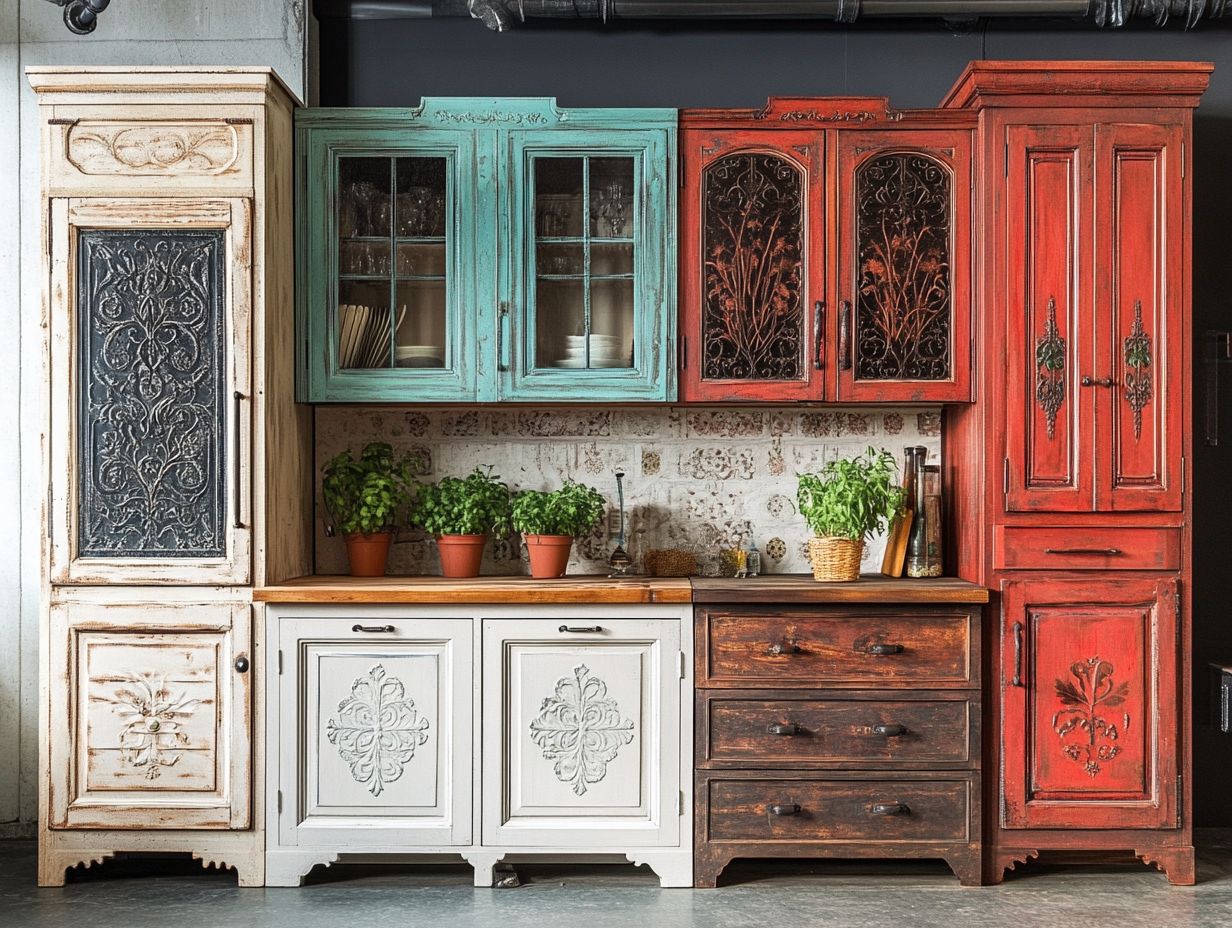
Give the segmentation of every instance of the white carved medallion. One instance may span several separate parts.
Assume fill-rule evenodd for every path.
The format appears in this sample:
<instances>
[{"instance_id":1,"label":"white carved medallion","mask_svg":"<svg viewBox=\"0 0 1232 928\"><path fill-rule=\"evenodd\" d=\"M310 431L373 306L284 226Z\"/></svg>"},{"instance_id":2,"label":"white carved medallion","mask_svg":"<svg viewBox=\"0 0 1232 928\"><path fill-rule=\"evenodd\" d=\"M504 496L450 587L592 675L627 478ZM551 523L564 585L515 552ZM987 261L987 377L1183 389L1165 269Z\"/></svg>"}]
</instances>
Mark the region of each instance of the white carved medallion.
<instances>
[{"instance_id":1,"label":"white carved medallion","mask_svg":"<svg viewBox=\"0 0 1232 928\"><path fill-rule=\"evenodd\" d=\"M327 724L327 739L337 746L339 755L349 766L354 779L367 787L373 796L380 796L386 785L399 779L418 748L428 741L428 720L420 717L411 698L406 696L403 683L397 677L389 677L381 664L376 664L368 673L353 682L350 695L339 704L337 721L330 719Z\"/></svg>"},{"instance_id":2,"label":"white carved medallion","mask_svg":"<svg viewBox=\"0 0 1232 928\"><path fill-rule=\"evenodd\" d=\"M119 737L122 761L134 767L144 768L147 779L159 778L162 768L174 766L182 755L180 750L189 740L182 723L200 706L200 699L190 699L182 692L173 696L166 686L165 677L156 679L151 674L129 674L129 685L122 685L109 698L123 722Z\"/></svg>"},{"instance_id":3,"label":"white carved medallion","mask_svg":"<svg viewBox=\"0 0 1232 928\"><path fill-rule=\"evenodd\" d=\"M529 725L531 738L541 749L544 758L554 764L555 775L563 783L570 784L576 795L581 796L587 792L587 786L604 780L608 766L616 757L620 748L633 740L634 721L622 718L617 702L608 696L606 683L591 675L588 667L580 665L574 668L573 677L563 677L557 682L554 695L543 700L539 714Z\"/></svg>"}]
</instances>

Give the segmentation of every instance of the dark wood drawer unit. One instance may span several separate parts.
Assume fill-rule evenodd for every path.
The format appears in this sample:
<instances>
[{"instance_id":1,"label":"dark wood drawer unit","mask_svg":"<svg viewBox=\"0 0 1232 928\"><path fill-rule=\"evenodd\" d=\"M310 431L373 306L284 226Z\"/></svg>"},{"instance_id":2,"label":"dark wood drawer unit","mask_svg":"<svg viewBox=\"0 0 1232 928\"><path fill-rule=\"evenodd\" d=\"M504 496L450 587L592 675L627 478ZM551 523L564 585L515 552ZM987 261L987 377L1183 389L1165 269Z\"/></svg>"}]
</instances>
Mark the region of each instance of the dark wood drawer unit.
<instances>
[{"instance_id":1,"label":"dark wood drawer unit","mask_svg":"<svg viewBox=\"0 0 1232 928\"><path fill-rule=\"evenodd\" d=\"M866 586L866 594L884 588L888 601L817 602L828 586L781 583L780 588L798 593L776 606L773 599L719 603L716 589L695 610L696 684L695 741L695 886L713 887L725 866L736 857L932 857L945 859L965 886L981 881L981 625L986 591L947 580L957 599L948 604L923 584ZM910 589L921 589L921 604L906 601Z\"/></svg>"}]
</instances>

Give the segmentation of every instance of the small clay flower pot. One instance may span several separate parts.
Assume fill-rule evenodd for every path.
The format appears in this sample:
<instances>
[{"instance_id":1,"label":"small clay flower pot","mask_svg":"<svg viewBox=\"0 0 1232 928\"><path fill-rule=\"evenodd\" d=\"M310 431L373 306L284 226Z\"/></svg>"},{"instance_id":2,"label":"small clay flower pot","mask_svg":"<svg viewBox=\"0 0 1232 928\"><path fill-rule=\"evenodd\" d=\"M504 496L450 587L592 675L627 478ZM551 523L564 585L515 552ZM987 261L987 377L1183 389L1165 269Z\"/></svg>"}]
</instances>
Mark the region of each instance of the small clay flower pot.
<instances>
[{"instance_id":1,"label":"small clay flower pot","mask_svg":"<svg viewBox=\"0 0 1232 928\"><path fill-rule=\"evenodd\" d=\"M358 577L377 577L384 576L386 572L389 550L393 535L389 532L367 534L361 533L346 534L345 538L351 575Z\"/></svg>"},{"instance_id":2,"label":"small clay flower pot","mask_svg":"<svg viewBox=\"0 0 1232 928\"><path fill-rule=\"evenodd\" d=\"M546 535L526 534L524 538L529 557L531 576L538 579L550 579L562 577L566 572L574 537L565 535Z\"/></svg>"},{"instance_id":3,"label":"small clay flower pot","mask_svg":"<svg viewBox=\"0 0 1232 928\"><path fill-rule=\"evenodd\" d=\"M436 538L440 559L443 577L459 579L479 577L484 550L488 536L484 534L469 534L467 535L441 535Z\"/></svg>"}]
</instances>

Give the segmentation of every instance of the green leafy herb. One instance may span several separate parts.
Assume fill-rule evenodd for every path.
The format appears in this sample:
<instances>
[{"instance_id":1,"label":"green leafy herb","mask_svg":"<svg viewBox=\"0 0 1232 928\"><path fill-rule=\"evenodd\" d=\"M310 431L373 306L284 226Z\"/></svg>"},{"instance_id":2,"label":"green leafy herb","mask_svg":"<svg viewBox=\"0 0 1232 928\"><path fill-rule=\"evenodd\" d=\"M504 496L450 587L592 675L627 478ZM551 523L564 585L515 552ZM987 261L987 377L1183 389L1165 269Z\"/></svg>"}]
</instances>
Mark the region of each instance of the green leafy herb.
<instances>
[{"instance_id":1,"label":"green leafy herb","mask_svg":"<svg viewBox=\"0 0 1232 928\"><path fill-rule=\"evenodd\" d=\"M430 535L481 534L507 534L510 528L510 490L489 468L478 468L465 478L447 477L434 484L421 484L412 513L412 521Z\"/></svg>"},{"instance_id":2,"label":"green leafy herb","mask_svg":"<svg viewBox=\"0 0 1232 928\"><path fill-rule=\"evenodd\" d=\"M414 492L412 473L418 459L411 455L396 456L389 443L373 442L365 446L356 460L348 448L323 466L323 496L326 508L336 529L344 534L385 532L397 527L401 512L410 501Z\"/></svg>"},{"instance_id":3,"label":"green leafy herb","mask_svg":"<svg viewBox=\"0 0 1232 928\"><path fill-rule=\"evenodd\" d=\"M801 474L798 479L798 506L801 514L816 535L860 540L873 533L883 531L902 505L903 491L897 484L895 459L887 452L868 448L864 454L852 459L829 460L819 474Z\"/></svg>"},{"instance_id":4,"label":"green leafy herb","mask_svg":"<svg viewBox=\"0 0 1232 928\"><path fill-rule=\"evenodd\" d=\"M557 535L577 537L589 533L602 519L606 506L603 496L594 488L567 480L557 491L526 491L518 493L514 499L512 509L512 527L524 534Z\"/></svg>"}]
</instances>

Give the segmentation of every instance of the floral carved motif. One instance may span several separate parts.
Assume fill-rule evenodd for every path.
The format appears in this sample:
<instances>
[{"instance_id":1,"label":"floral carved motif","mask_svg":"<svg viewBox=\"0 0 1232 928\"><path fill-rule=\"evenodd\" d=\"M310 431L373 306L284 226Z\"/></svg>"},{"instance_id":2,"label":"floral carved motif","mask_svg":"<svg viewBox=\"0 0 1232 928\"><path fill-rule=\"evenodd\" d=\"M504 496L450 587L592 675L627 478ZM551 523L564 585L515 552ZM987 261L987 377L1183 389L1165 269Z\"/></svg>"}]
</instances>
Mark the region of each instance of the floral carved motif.
<instances>
[{"instance_id":1,"label":"floral carved motif","mask_svg":"<svg viewBox=\"0 0 1232 928\"><path fill-rule=\"evenodd\" d=\"M790 161L767 153L741 153L723 157L706 168L703 184L704 224L703 376L707 379L797 380L803 377L804 312L801 291L803 236L803 175Z\"/></svg>"},{"instance_id":2,"label":"floral carved motif","mask_svg":"<svg viewBox=\"0 0 1232 928\"><path fill-rule=\"evenodd\" d=\"M236 128L225 123L116 125L93 123L80 123L71 127L66 137L66 158L84 174L171 175L213 175L225 172L237 162L240 149Z\"/></svg>"},{"instance_id":3,"label":"floral carved motif","mask_svg":"<svg viewBox=\"0 0 1232 928\"><path fill-rule=\"evenodd\" d=\"M946 380L951 374L951 302L950 251L952 206L950 171L930 157L910 153L895 153L871 158L860 167L856 176L858 293L855 321L857 380Z\"/></svg>"},{"instance_id":4,"label":"floral carved motif","mask_svg":"<svg viewBox=\"0 0 1232 928\"><path fill-rule=\"evenodd\" d=\"M88 230L80 234L78 282L80 459L78 553L82 557L221 557L225 552L224 347L222 277L223 231L171 231Z\"/></svg>"},{"instance_id":5,"label":"floral carved motif","mask_svg":"<svg viewBox=\"0 0 1232 928\"><path fill-rule=\"evenodd\" d=\"M1082 765L1087 774L1094 778L1101 770L1101 764L1110 761L1120 753L1120 747L1116 744L1120 733L1115 723L1109 721L1100 713L1123 704L1130 686L1126 682L1114 683L1114 665L1097 657L1073 663L1069 669L1074 682L1058 678L1055 683L1056 694L1063 707L1054 714L1052 724L1063 745L1063 751L1067 757ZM1079 734L1079 740L1067 740L1074 732ZM1128 725L1128 715L1124 715L1124 724Z\"/></svg>"},{"instance_id":6,"label":"floral carved motif","mask_svg":"<svg viewBox=\"0 0 1232 928\"><path fill-rule=\"evenodd\" d=\"M1036 401L1045 416L1047 435L1051 440L1055 435L1055 427L1057 416L1065 398L1066 341L1060 334L1057 326L1055 298L1049 298L1044 333L1037 338L1035 351L1036 371Z\"/></svg>"},{"instance_id":7,"label":"floral carved motif","mask_svg":"<svg viewBox=\"0 0 1232 928\"><path fill-rule=\"evenodd\" d=\"M175 766L182 755L181 750L189 741L182 723L200 706L200 700L188 698L184 692L174 694L167 688L165 677L155 678L152 674L129 674L129 680L108 697L122 721L119 737L122 761L134 767L144 768L146 779L158 779L163 768Z\"/></svg>"},{"instance_id":8,"label":"floral carved motif","mask_svg":"<svg viewBox=\"0 0 1232 928\"><path fill-rule=\"evenodd\" d=\"M463 125L491 125L500 124L523 125L545 125L548 121L547 117L538 113L522 113L499 111L460 111L442 110L434 113L434 118L440 123Z\"/></svg>"},{"instance_id":9,"label":"floral carved motif","mask_svg":"<svg viewBox=\"0 0 1232 928\"><path fill-rule=\"evenodd\" d=\"M367 674L353 681L350 695L338 705L338 720L330 719L327 724L327 739L338 748L339 757L348 764L354 780L366 786L373 796L380 796L386 785L399 779L418 748L428 741L428 720L419 716L413 700L405 695L404 684L397 678L388 676L382 665L376 664Z\"/></svg>"},{"instance_id":10,"label":"floral carved motif","mask_svg":"<svg viewBox=\"0 0 1232 928\"><path fill-rule=\"evenodd\" d=\"M632 742L634 735L634 721L622 718L617 701L607 696L607 684L593 676L585 665L577 665L572 676L559 679L553 696L544 699L538 715L529 726L532 741L541 748L543 757L554 764L555 776L562 782L570 785L577 796L585 795L588 785L603 781L609 764L614 760L621 747Z\"/></svg>"},{"instance_id":11,"label":"floral carved motif","mask_svg":"<svg viewBox=\"0 0 1232 928\"><path fill-rule=\"evenodd\" d=\"M1124 385L1124 397L1132 410L1135 438L1141 438L1142 412L1151 399L1153 391L1151 340L1144 330L1142 322L1142 308L1140 300L1134 303L1134 317L1130 334L1123 341L1123 358L1125 366Z\"/></svg>"}]
</instances>

